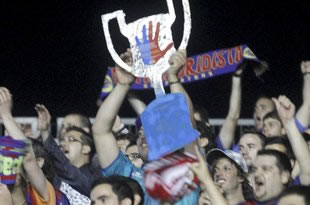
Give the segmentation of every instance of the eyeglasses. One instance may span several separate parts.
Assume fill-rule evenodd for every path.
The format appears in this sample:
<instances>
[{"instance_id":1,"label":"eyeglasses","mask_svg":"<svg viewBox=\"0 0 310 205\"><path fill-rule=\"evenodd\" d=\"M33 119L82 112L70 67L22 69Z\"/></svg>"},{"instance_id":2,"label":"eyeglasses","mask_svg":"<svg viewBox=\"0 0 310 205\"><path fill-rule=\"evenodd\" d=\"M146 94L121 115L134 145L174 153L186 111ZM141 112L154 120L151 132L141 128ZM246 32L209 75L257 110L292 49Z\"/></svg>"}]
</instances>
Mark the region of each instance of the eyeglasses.
<instances>
[{"instance_id":1,"label":"eyeglasses","mask_svg":"<svg viewBox=\"0 0 310 205\"><path fill-rule=\"evenodd\" d=\"M141 157L139 153L130 153L129 155L125 155L131 160L134 160L142 158Z\"/></svg>"},{"instance_id":2,"label":"eyeglasses","mask_svg":"<svg viewBox=\"0 0 310 205\"><path fill-rule=\"evenodd\" d=\"M79 142L79 143L83 144L83 142L74 138L70 136L66 137L65 137L60 141L62 142L63 141L69 143L75 142Z\"/></svg>"}]
</instances>

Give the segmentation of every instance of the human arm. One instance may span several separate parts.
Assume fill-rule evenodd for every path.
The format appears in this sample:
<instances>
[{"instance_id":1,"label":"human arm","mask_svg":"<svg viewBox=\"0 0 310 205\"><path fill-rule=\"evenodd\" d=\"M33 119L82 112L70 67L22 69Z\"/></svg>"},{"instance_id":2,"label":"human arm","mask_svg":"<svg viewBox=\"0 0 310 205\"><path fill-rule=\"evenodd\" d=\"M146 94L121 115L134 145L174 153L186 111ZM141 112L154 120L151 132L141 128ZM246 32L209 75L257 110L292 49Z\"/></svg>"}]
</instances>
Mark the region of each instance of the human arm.
<instances>
[{"instance_id":1,"label":"human arm","mask_svg":"<svg viewBox=\"0 0 310 205\"><path fill-rule=\"evenodd\" d=\"M8 185L2 184L0 182L0 199L1 203L8 205L13 205L12 195L11 194L7 186Z\"/></svg>"},{"instance_id":2,"label":"human arm","mask_svg":"<svg viewBox=\"0 0 310 205\"><path fill-rule=\"evenodd\" d=\"M238 120L240 115L241 103L241 85L243 68L239 68L235 73L232 78L232 87L230 99L228 115L227 115L223 124L220 131L219 136L224 149L230 149L233 143L234 139L234 135ZM245 64L240 65L245 67Z\"/></svg>"},{"instance_id":3,"label":"human arm","mask_svg":"<svg viewBox=\"0 0 310 205\"><path fill-rule=\"evenodd\" d=\"M47 180L37 162L31 144L27 148L27 152L24 158L23 164L29 180L32 186L36 189L39 194L43 199L48 200L48 195ZM27 140L23 133L15 121L13 117L11 112L12 106L12 96L7 88L0 87L0 115L6 130L11 137L16 140Z\"/></svg>"},{"instance_id":4,"label":"human arm","mask_svg":"<svg viewBox=\"0 0 310 205\"><path fill-rule=\"evenodd\" d=\"M228 115L227 115L223 124L220 131L219 136L224 149L230 149L232 145L234 140L234 136L240 114L241 106L241 86L242 74L243 68L239 68L235 73L232 78L232 87L230 99ZM244 64L240 66L245 66L245 64Z\"/></svg>"},{"instance_id":5,"label":"human arm","mask_svg":"<svg viewBox=\"0 0 310 205\"><path fill-rule=\"evenodd\" d=\"M299 131L294 120L295 109L295 105L285 96L279 96L279 98L278 99L274 98L273 99L280 117L287 132L287 135L293 150L295 156L298 163L300 167L300 175L299 173L300 180L303 185L309 185L310 183L310 152L306 142L305 141L303 137Z\"/></svg>"},{"instance_id":6,"label":"human arm","mask_svg":"<svg viewBox=\"0 0 310 205\"><path fill-rule=\"evenodd\" d=\"M216 205L226 205L228 204L219 189L214 183L206 163L203 157L200 153L198 149L198 147L195 148L196 155L198 158L199 162L193 163L190 167L190 168L198 178L200 182L200 186L203 191L204 189L203 193L204 197L199 201L203 200L206 202L211 202L211 204Z\"/></svg>"},{"instance_id":7,"label":"human arm","mask_svg":"<svg viewBox=\"0 0 310 205\"><path fill-rule=\"evenodd\" d=\"M129 92L127 96L127 98L130 104L136 113L137 115L141 115L145 108L146 108L146 104L134 94L130 92Z\"/></svg>"},{"instance_id":8,"label":"human arm","mask_svg":"<svg viewBox=\"0 0 310 205\"><path fill-rule=\"evenodd\" d=\"M17 140L26 140L26 138L24 134L21 130L18 125L14 119L12 115L12 102L13 104L12 96L10 92L7 88L3 87L0 87L0 118L1 118L6 129L10 136Z\"/></svg>"},{"instance_id":9,"label":"human arm","mask_svg":"<svg viewBox=\"0 0 310 205\"><path fill-rule=\"evenodd\" d=\"M296 114L296 117L303 127L307 128L309 126L310 122L310 61L303 61L301 64L301 71L303 75L303 102L301 106L298 110Z\"/></svg>"},{"instance_id":10,"label":"human arm","mask_svg":"<svg viewBox=\"0 0 310 205\"><path fill-rule=\"evenodd\" d=\"M183 93L186 97L187 102L189 109L191 122L194 129L196 129L197 128L196 123L194 117L194 110L192 102L188 94L180 82L178 75L179 72L185 64L186 62L186 57L187 55L185 50L179 50L171 56L169 60L170 67L167 71L168 81L170 85L170 89L171 93ZM195 140L194 142L184 147L186 152L195 153L194 148L194 146L198 144L198 140Z\"/></svg>"},{"instance_id":11,"label":"human arm","mask_svg":"<svg viewBox=\"0 0 310 205\"><path fill-rule=\"evenodd\" d=\"M100 107L95 118L95 122L92 127L94 140L96 148L98 155L99 162L101 167L104 168L108 167L117 157L119 153L119 149L116 142L112 132L112 128L116 117L130 87L134 80L134 76L117 66L115 71L117 78L117 84L113 90L103 102ZM132 64L132 58L130 50L126 50L128 51L121 55L121 58L131 66Z\"/></svg>"},{"instance_id":12,"label":"human arm","mask_svg":"<svg viewBox=\"0 0 310 205\"><path fill-rule=\"evenodd\" d=\"M51 116L48 110L43 104L38 104L34 107L38 115L38 128L42 137L44 147L49 154L51 159L53 162L54 169L56 173L61 179L66 181L69 185L84 195L89 196L91 188L91 184L93 180L91 174L85 173L79 168L72 165L68 159L61 150L58 145L55 141L53 136L51 135L50 130Z\"/></svg>"}]
</instances>

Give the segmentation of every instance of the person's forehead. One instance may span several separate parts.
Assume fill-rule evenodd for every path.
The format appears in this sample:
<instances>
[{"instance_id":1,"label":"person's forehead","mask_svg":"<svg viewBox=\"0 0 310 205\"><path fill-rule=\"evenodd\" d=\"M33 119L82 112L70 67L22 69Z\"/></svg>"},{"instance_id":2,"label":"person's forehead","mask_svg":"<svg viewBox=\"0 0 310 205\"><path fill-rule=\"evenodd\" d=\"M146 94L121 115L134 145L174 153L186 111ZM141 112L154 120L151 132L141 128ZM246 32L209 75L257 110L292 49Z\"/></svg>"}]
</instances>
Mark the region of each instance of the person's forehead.
<instances>
[{"instance_id":1,"label":"person's forehead","mask_svg":"<svg viewBox=\"0 0 310 205\"><path fill-rule=\"evenodd\" d=\"M93 190L91 192L92 198L95 199L99 198L100 197L109 196L113 193L111 185L107 184L102 184L95 186Z\"/></svg>"},{"instance_id":2,"label":"person's forehead","mask_svg":"<svg viewBox=\"0 0 310 205\"><path fill-rule=\"evenodd\" d=\"M260 139L258 135L256 134L251 133L247 133L243 135L242 134L240 141L240 145L242 142L246 143L251 142L256 144L260 144Z\"/></svg>"},{"instance_id":3,"label":"person's forehead","mask_svg":"<svg viewBox=\"0 0 310 205\"><path fill-rule=\"evenodd\" d=\"M72 125L80 124L80 117L77 115L70 115L72 114L65 116L64 121L63 119L63 124L74 124Z\"/></svg>"},{"instance_id":4,"label":"person's forehead","mask_svg":"<svg viewBox=\"0 0 310 205\"><path fill-rule=\"evenodd\" d=\"M258 155L255 161L255 165L258 166L262 166L266 165L269 166L276 165L276 161L277 161L275 156L269 155Z\"/></svg>"},{"instance_id":5,"label":"person's forehead","mask_svg":"<svg viewBox=\"0 0 310 205\"><path fill-rule=\"evenodd\" d=\"M262 121L266 124L267 123L274 123L281 124L281 122L277 119L270 117L266 118Z\"/></svg>"},{"instance_id":6,"label":"person's forehead","mask_svg":"<svg viewBox=\"0 0 310 205\"><path fill-rule=\"evenodd\" d=\"M126 152L127 153L138 153L138 149L137 145L133 145L129 147L127 147Z\"/></svg>"},{"instance_id":7,"label":"person's forehead","mask_svg":"<svg viewBox=\"0 0 310 205\"><path fill-rule=\"evenodd\" d=\"M218 159L217 159L215 164L216 166L227 165L232 165L233 164L230 159L229 159L226 157L222 157Z\"/></svg>"},{"instance_id":8,"label":"person's forehead","mask_svg":"<svg viewBox=\"0 0 310 205\"><path fill-rule=\"evenodd\" d=\"M257 105L264 106L265 106L273 108L273 101L272 103L271 99L267 98L261 98L257 100L256 105L259 106Z\"/></svg>"},{"instance_id":9,"label":"person's forehead","mask_svg":"<svg viewBox=\"0 0 310 205\"><path fill-rule=\"evenodd\" d=\"M65 133L64 137L68 136L73 137L79 137L83 134L82 133L75 130L70 130L69 132Z\"/></svg>"}]
</instances>

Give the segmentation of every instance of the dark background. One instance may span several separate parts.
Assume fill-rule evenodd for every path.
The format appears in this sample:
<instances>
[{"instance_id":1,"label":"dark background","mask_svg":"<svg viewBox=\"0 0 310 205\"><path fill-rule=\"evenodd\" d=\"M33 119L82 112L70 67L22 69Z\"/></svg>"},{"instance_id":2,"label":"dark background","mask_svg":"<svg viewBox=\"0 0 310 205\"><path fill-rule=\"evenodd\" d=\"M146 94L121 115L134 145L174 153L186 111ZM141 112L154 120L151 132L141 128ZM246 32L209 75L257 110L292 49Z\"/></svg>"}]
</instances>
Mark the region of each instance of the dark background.
<instances>
[{"instance_id":1,"label":"dark background","mask_svg":"<svg viewBox=\"0 0 310 205\"><path fill-rule=\"evenodd\" d=\"M123 9L127 15L126 19L127 23L149 15L168 12L165 0L144 1L140 0L90 0L86 1L76 0L12 1L7 0L1 1L0 12L0 30L1 60L0 85L8 87L14 95L14 116L35 116L34 103L41 103L46 105L54 117L77 111L84 113L91 117L95 116L97 109L96 103L103 81L106 68L114 64L106 47L101 21L101 15L119 9ZM266 60L270 66L270 71L264 75L263 80L259 80L250 72L246 73L243 80L242 117L251 117L254 102L258 95L263 92L271 96L286 94L300 107L301 99L302 78L300 72L300 61L309 58L310 19L309 8L304 1L277 1L273 3L261 1L230 1L190 0L192 16L192 29L188 49L188 55L193 55L216 49L232 47L241 44L246 44L251 48L258 58ZM226 75L209 80L185 85L195 103L205 106L213 118L225 117L227 112L230 89L230 76ZM177 19L172 29L176 45L179 45L182 36L183 22L182 4L180 0L174 0L176 11ZM116 21L112 21L110 29L115 46L119 53L123 51L128 47L128 42L119 32ZM145 91L137 93L146 103L154 98L153 91ZM121 117L135 116L133 112L126 101L121 111Z\"/></svg>"}]
</instances>

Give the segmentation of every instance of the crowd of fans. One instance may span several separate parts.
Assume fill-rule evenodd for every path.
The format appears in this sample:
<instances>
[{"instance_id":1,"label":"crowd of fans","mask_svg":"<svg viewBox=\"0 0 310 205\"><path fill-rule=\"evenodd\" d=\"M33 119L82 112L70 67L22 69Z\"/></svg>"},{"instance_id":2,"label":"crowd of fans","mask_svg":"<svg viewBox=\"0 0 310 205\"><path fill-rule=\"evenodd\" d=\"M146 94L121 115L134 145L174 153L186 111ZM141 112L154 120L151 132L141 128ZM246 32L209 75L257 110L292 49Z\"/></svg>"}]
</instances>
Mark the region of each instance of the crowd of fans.
<instances>
[{"instance_id":1,"label":"crowd of fans","mask_svg":"<svg viewBox=\"0 0 310 205\"><path fill-rule=\"evenodd\" d=\"M131 95L127 97L138 115L136 123L138 133L129 133L118 114L122 104L126 97L136 77L116 66L117 83L113 90L101 103L93 125L86 116L76 113L65 116L62 126L57 136L51 136L51 116L47 108L40 104L34 105L38 115L38 128L40 136L27 136L15 121L12 115L13 96L7 88L0 86L0 117L7 133L1 140L17 140L26 142L25 153L22 164L12 168L16 177L16 182L6 184L0 182L0 204L12 205L39 204L58 205L62 204L85 205L89 204L96 205L102 204L115 205L169 204L184 205L248 205L253 204L270 205L274 204L285 205L303 205L310 204L310 80L310 61L301 62L300 70L303 77L303 103L297 111L293 102L281 93L276 97L261 96L256 102L253 115L255 127L246 130L239 136L235 136L237 124L241 110L242 76L244 64L232 74L232 87L228 114L219 132L214 134L205 108L194 106L178 78L178 73L186 61L186 51L179 50L169 58L170 67L167 71L170 93L180 93L185 94L192 121L192 126L200 132L199 139L177 151L193 154L198 161L188 164L189 171L199 179L199 186L178 198L172 197L167 200L152 197L146 190L144 168L148 163L148 153L149 149L143 125L139 117L145 108L143 102ZM132 65L131 51L127 50L121 57L128 65ZM5 152L5 145L0 148Z\"/></svg>"}]
</instances>

